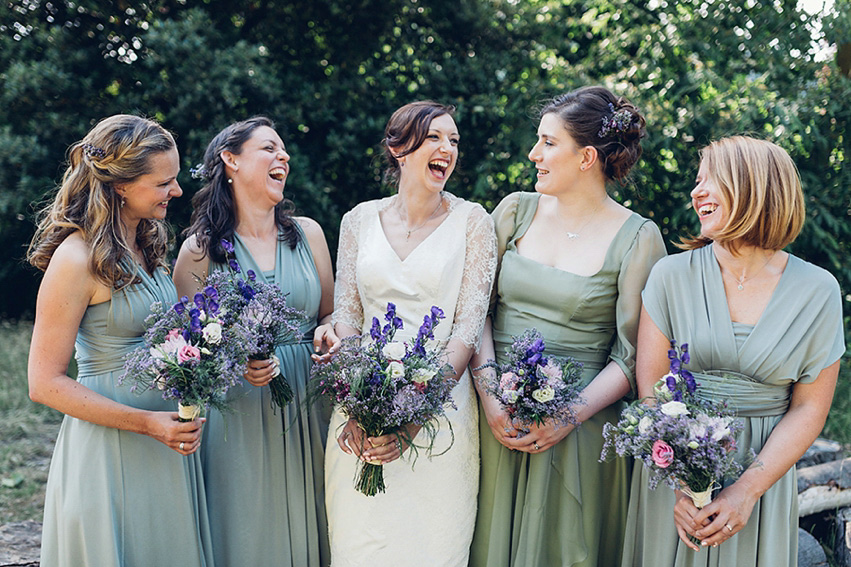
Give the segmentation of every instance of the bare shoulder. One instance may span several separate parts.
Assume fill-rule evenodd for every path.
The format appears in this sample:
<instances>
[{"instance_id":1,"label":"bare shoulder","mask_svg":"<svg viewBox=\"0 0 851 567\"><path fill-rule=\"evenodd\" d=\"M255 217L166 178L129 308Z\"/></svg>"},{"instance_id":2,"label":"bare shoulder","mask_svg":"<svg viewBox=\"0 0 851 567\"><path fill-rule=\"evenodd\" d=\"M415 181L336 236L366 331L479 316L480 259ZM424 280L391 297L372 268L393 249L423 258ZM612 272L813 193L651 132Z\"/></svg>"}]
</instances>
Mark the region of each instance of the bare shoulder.
<instances>
[{"instance_id":1,"label":"bare shoulder","mask_svg":"<svg viewBox=\"0 0 851 567\"><path fill-rule=\"evenodd\" d=\"M83 238L81 232L75 232L70 235L56 248L47 267L42 285L52 289L54 283L59 285L57 289L65 289L66 293L70 290L68 285L69 281L75 284L69 287L77 290L75 295L86 296L89 303L97 303L108 300L111 295L110 289L95 278L90 269L90 248Z\"/></svg>"},{"instance_id":2,"label":"bare shoulder","mask_svg":"<svg viewBox=\"0 0 851 567\"><path fill-rule=\"evenodd\" d=\"M317 238L324 238L324 233L322 228L318 222L311 218L307 217L293 217L293 220L298 223L298 224L304 232L308 239Z\"/></svg>"},{"instance_id":3,"label":"bare shoulder","mask_svg":"<svg viewBox=\"0 0 851 567\"><path fill-rule=\"evenodd\" d=\"M192 234L183 241L180 250L180 254L187 254L193 257L193 259L199 259L204 257L205 253L198 240L197 235Z\"/></svg>"}]
</instances>

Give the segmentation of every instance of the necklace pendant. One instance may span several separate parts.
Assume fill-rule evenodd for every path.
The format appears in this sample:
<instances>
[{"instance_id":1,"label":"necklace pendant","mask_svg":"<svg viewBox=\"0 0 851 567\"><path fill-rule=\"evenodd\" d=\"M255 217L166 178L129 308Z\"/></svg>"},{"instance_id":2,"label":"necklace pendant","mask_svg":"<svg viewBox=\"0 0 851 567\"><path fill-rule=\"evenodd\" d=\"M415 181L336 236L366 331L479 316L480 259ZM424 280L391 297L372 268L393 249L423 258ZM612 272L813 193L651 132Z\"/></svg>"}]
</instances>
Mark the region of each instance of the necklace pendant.
<instances>
[{"instance_id":1,"label":"necklace pendant","mask_svg":"<svg viewBox=\"0 0 851 567\"><path fill-rule=\"evenodd\" d=\"M407 230L406 235L406 241L409 240L411 232L412 232L411 230Z\"/></svg>"},{"instance_id":2,"label":"necklace pendant","mask_svg":"<svg viewBox=\"0 0 851 567\"><path fill-rule=\"evenodd\" d=\"M570 241L571 240L575 240L579 238L579 234L577 233L569 232L568 230L567 235Z\"/></svg>"},{"instance_id":3,"label":"necklace pendant","mask_svg":"<svg viewBox=\"0 0 851 567\"><path fill-rule=\"evenodd\" d=\"M740 291L744 290L743 289L743 285L744 284L740 283L737 285L737 289Z\"/></svg>"}]
</instances>

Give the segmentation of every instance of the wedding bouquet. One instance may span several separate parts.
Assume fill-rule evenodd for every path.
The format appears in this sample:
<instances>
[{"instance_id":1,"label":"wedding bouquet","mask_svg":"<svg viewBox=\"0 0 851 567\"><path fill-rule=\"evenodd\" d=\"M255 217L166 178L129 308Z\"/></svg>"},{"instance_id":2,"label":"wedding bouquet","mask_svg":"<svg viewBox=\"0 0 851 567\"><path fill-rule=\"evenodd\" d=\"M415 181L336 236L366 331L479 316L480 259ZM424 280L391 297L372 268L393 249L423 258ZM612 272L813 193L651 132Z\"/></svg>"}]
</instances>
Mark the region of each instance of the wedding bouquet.
<instances>
[{"instance_id":1,"label":"wedding bouquet","mask_svg":"<svg viewBox=\"0 0 851 567\"><path fill-rule=\"evenodd\" d=\"M550 419L558 426L577 423L574 407L582 402L580 382L582 364L569 357L545 356L545 342L537 329L529 329L514 338L511 345L505 349L507 361L504 365L491 360L480 368L491 367L496 369L496 376L484 382L486 391L497 398L521 434L529 431L528 427L532 424L542 425L545 420Z\"/></svg>"},{"instance_id":2,"label":"wedding bouquet","mask_svg":"<svg viewBox=\"0 0 851 567\"><path fill-rule=\"evenodd\" d=\"M233 333L243 344L249 353L248 359L253 360L273 359L275 365L274 376L269 384L273 402L281 408L293 399L293 390L280 371L280 361L274 352L277 345L299 336L301 323L307 319L305 313L287 305L285 295L277 285L259 281L252 270L247 270L245 277L237 260L230 257L234 250L233 244L223 238L221 242L228 260L229 270L218 270L207 276L206 283L219 289L220 304L224 313L223 317L227 324L233 327Z\"/></svg>"},{"instance_id":3,"label":"wedding bouquet","mask_svg":"<svg viewBox=\"0 0 851 567\"><path fill-rule=\"evenodd\" d=\"M617 425L605 423L603 432L605 440L601 461L609 457L613 452L620 456L632 456L641 461L650 473L649 487L654 490L661 481L672 488L681 490L690 496L696 507L701 508L710 503L712 491L720 480L740 475L743 467L735 458L737 448L735 436L743 427L742 421L734 417L723 404L701 400L695 395L697 385L691 373L682 366L689 362L688 345L684 343L681 348L672 340L669 352L670 372L654 385L655 405L649 405L638 401L625 408Z\"/></svg>"},{"instance_id":4,"label":"wedding bouquet","mask_svg":"<svg viewBox=\"0 0 851 567\"><path fill-rule=\"evenodd\" d=\"M383 328L377 318L373 318L370 334L371 342L362 345L363 337L357 336L344 338L340 349L328 363L314 365L311 374L311 398L326 397L339 406L346 416L357 421L368 438L391 433L397 435L397 443L406 442L416 452L416 447L403 426L409 424L421 426L426 439L426 445L422 447L431 453L438 426L437 418L445 414L444 404L452 404L451 391L455 384L453 368L445 360L443 347L427 349L427 342L434 339L433 330L444 316L442 310L433 306L420 327L413 343L393 341L396 330L403 328L402 320L396 316L395 305L389 302ZM361 463L355 488L370 497L385 491L383 467L380 463Z\"/></svg>"},{"instance_id":5,"label":"wedding bouquet","mask_svg":"<svg viewBox=\"0 0 851 567\"><path fill-rule=\"evenodd\" d=\"M190 421L198 417L202 408L227 409L225 394L230 387L240 384L247 356L243 343L234 337L231 329L223 323L218 290L214 285L208 285L190 301L185 297L167 309L158 301L151 306L151 313L145 320L144 344L127 355L119 384L128 379L134 381L130 391L144 391L155 388L162 391L163 399L177 399L180 421Z\"/></svg>"}]
</instances>

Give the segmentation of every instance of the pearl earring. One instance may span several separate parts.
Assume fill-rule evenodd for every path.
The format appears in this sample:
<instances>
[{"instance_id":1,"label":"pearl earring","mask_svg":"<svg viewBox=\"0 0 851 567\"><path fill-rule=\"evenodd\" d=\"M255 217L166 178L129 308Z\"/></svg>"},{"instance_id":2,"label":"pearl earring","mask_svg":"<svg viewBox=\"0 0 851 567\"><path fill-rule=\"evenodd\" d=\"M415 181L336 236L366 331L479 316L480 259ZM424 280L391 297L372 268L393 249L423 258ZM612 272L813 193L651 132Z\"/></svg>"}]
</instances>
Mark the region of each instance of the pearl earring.
<instances>
[{"instance_id":1,"label":"pearl earring","mask_svg":"<svg viewBox=\"0 0 851 567\"><path fill-rule=\"evenodd\" d=\"M227 183L230 184L232 184L233 183L232 178L228 177L227 179Z\"/></svg>"},{"instance_id":2,"label":"pearl earring","mask_svg":"<svg viewBox=\"0 0 851 567\"><path fill-rule=\"evenodd\" d=\"M126 198L122 195L120 201L120 208L124 208L126 202Z\"/></svg>"}]
</instances>

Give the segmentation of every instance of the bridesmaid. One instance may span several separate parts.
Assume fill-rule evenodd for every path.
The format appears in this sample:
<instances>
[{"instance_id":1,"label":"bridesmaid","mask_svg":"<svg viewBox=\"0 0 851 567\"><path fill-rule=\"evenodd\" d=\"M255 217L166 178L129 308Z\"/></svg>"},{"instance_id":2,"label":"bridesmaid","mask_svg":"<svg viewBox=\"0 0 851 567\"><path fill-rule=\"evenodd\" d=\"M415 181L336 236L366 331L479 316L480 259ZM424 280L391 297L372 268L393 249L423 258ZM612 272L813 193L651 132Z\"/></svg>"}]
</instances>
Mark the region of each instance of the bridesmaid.
<instances>
[{"instance_id":1,"label":"bridesmaid","mask_svg":"<svg viewBox=\"0 0 851 567\"><path fill-rule=\"evenodd\" d=\"M245 374L246 385L233 389L235 411L224 417L215 412L210 415L201 451L216 563L222 565L317 567L328 563L327 531L324 509L323 486L324 447L328 415L316 408L300 412L314 351L337 342L329 323L333 304L333 275L329 253L322 229L313 219L292 216L292 203L284 197L284 188L290 169L288 153L272 122L263 116L232 124L215 136L206 149L203 165L195 172L207 181L193 198L192 222L176 263L174 279L180 294L191 297L200 287L199 280L211 270L227 269L221 238L234 243L236 259L244 271L251 270L287 293L288 304L307 313L302 340L278 346L275 352L280 361L280 371L294 391L294 402L281 409L273 404L269 385L276 367L272 360L250 361Z\"/></svg>"},{"instance_id":2,"label":"bridesmaid","mask_svg":"<svg viewBox=\"0 0 851 567\"><path fill-rule=\"evenodd\" d=\"M101 120L82 140L69 147L69 165L53 203L45 209L28 253L28 262L45 272L38 295L28 369L30 398L65 413L55 448L46 489L41 558L43 567L154 565L211 566L213 562L198 451L203 420L179 423L174 401L164 401L158 391L132 394L129 385L118 384L124 355L140 345L151 302L173 303L178 299L164 266L168 235L163 221L170 200L183 194L177 180L180 162L174 140L158 123L134 116L118 115ZM79 371L76 381L65 374L74 348Z\"/></svg>"},{"instance_id":3,"label":"bridesmaid","mask_svg":"<svg viewBox=\"0 0 851 567\"><path fill-rule=\"evenodd\" d=\"M528 155L537 170L536 193L512 193L494 210L500 257L492 325L486 325L485 342L472 362L474 368L495 357L500 363L506 346L525 329L536 328L543 334L549 354L571 356L582 362L583 404L575 408L582 427L545 425L521 437L495 398L485 392L479 379L476 383L482 408L480 423L482 469L478 515L471 566L526 566L530 565L609 566L619 563L627 501L628 461L600 462L603 423L617 419L621 399L632 390L635 347L641 292L652 265L666 253L658 226L612 200L605 191L608 182L623 179L641 156L640 140L645 136L645 121L634 105L601 87L585 87L557 97L542 108L537 142Z\"/></svg>"},{"instance_id":4,"label":"bridesmaid","mask_svg":"<svg viewBox=\"0 0 851 567\"><path fill-rule=\"evenodd\" d=\"M384 143L388 177L399 187L392 197L361 203L342 218L334 312L336 331L342 336L368 333L373 316L382 320L389 302L394 302L405 326L396 334L396 340L411 340L433 304L443 309L446 317L435 330L435 339L446 342L448 361L454 368L457 382L452 392L455 407L448 409L435 441L435 456L433 460L422 453L415 462L400 458L409 446L392 434L363 440L358 424L338 411L332 417L326 460L327 505L333 566L458 567L467 565L476 512L476 493L478 486L478 441L475 396L467 368L470 356L479 343L496 266L496 247L492 220L482 207L443 191L457 163L459 136L452 114L455 108L420 100L397 109L386 125ZM387 492L370 498L353 487L358 458L383 461ZM411 438L418 433L411 425Z\"/></svg>"},{"instance_id":5,"label":"bridesmaid","mask_svg":"<svg viewBox=\"0 0 851 567\"><path fill-rule=\"evenodd\" d=\"M797 490L794 464L821 432L832 401L841 356L845 353L840 288L831 274L782 250L798 236L805 218L804 199L795 164L784 150L769 142L746 137L731 137L713 143L703 150L695 188L691 192L692 204L701 224L700 236L683 242L687 251L658 262L643 293L644 305L639 328L638 386L641 396L652 396L652 385L667 371L669 340L689 343L690 366L705 397L727 400L746 424L738 439L740 457L753 448L758 458L737 480L728 479L710 504L698 511L687 496L661 487L650 492L643 466L634 470L623 566L686 566L791 567L797 564ZM700 540L700 546L689 542L689 534Z\"/></svg>"}]
</instances>

